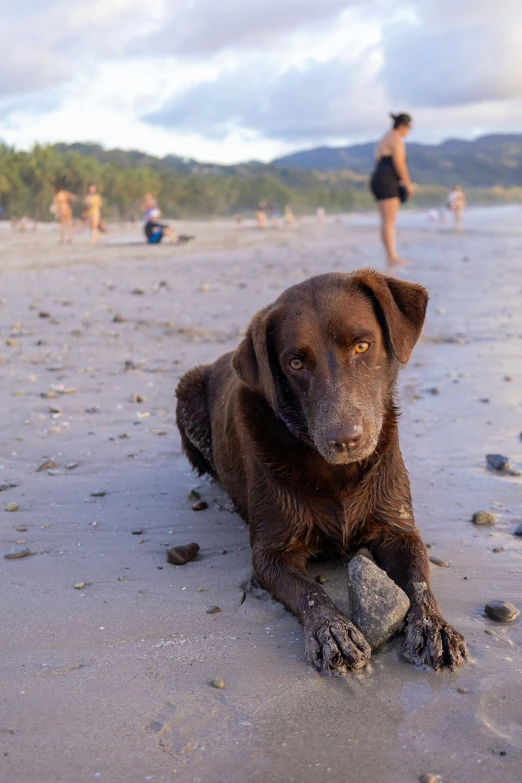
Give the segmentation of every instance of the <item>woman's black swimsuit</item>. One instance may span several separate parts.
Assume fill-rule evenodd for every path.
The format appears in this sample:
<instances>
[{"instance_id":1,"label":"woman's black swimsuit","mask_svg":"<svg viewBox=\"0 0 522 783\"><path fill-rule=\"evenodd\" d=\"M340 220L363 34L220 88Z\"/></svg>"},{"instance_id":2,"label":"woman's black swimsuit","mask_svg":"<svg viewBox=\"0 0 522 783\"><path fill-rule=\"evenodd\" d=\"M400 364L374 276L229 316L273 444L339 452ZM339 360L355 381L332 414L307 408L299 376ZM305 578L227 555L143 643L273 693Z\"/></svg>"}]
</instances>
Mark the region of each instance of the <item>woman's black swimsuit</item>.
<instances>
[{"instance_id":1,"label":"woman's black swimsuit","mask_svg":"<svg viewBox=\"0 0 522 783\"><path fill-rule=\"evenodd\" d=\"M382 156L378 162L370 182L370 189L377 201L393 198L400 198L401 196L399 184L400 180L395 169L391 156Z\"/></svg>"}]
</instances>

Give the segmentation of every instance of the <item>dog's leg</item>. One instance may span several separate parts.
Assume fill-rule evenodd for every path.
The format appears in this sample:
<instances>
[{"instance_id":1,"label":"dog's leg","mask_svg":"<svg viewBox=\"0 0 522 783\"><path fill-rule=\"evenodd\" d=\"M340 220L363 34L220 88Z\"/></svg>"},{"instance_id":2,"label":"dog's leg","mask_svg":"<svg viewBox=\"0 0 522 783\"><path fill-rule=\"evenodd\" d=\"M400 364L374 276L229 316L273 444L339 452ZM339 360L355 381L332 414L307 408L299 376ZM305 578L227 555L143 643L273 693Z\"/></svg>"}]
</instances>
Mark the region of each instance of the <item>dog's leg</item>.
<instances>
[{"instance_id":1,"label":"dog's leg","mask_svg":"<svg viewBox=\"0 0 522 783\"><path fill-rule=\"evenodd\" d=\"M393 534L387 531L383 538L370 544L369 549L377 564L386 571L389 577L406 592L410 600L410 607L406 620L406 633L403 649L404 655L410 662L437 670L443 667L453 669L464 662L469 656L463 636L444 620L430 585L429 562L426 548L419 534L415 529L410 532Z\"/></svg>"},{"instance_id":2,"label":"dog's leg","mask_svg":"<svg viewBox=\"0 0 522 783\"><path fill-rule=\"evenodd\" d=\"M212 451L212 434L206 394L206 390L208 367L200 366L191 370L182 377L176 390L177 401L176 417L183 448L190 462L200 475L207 473L216 477Z\"/></svg>"},{"instance_id":3,"label":"dog's leg","mask_svg":"<svg viewBox=\"0 0 522 783\"><path fill-rule=\"evenodd\" d=\"M274 598L280 601L300 619L304 627L306 658L317 670L334 675L345 675L350 670L358 669L364 666L370 658L371 648L361 633L339 610L321 586L305 577L305 568L308 555L304 552L294 551L287 553L267 549L253 544L253 564L255 573L260 582L271 594Z\"/></svg>"}]
</instances>

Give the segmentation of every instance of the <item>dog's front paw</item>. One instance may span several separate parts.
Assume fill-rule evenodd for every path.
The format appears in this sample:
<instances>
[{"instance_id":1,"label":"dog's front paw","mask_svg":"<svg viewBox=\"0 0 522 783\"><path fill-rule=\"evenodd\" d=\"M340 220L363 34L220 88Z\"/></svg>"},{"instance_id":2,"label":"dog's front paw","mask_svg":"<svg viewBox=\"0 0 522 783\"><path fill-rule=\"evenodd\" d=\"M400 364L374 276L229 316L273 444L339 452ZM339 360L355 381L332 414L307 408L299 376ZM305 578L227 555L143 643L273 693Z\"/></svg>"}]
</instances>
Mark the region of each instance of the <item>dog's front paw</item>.
<instances>
[{"instance_id":1,"label":"dog's front paw","mask_svg":"<svg viewBox=\"0 0 522 783\"><path fill-rule=\"evenodd\" d=\"M306 660L318 670L331 675L345 675L351 670L359 669L366 665L371 655L371 648L361 632L340 612L326 614L323 618L318 618L305 627Z\"/></svg>"},{"instance_id":2,"label":"dog's front paw","mask_svg":"<svg viewBox=\"0 0 522 783\"><path fill-rule=\"evenodd\" d=\"M427 614L423 612L414 612L407 618L406 637L402 647L405 658L410 662L420 666L432 668L436 670L447 667L453 670L470 658L464 637L450 625L439 614Z\"/></svg>"}]
</instances>

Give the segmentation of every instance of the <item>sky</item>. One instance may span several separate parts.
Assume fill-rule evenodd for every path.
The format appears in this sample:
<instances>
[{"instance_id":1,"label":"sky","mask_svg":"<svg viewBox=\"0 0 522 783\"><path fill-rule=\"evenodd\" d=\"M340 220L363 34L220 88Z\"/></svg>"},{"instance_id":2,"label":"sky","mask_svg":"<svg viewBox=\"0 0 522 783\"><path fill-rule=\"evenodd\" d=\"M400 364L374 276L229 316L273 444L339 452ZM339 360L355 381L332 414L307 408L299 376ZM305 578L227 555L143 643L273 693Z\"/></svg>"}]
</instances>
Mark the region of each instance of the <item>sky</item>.
<instances>
[{"instance_id":1,"label":"sky","mask_svg":"<svg viewBox=\"0 0 522 783\"><path fill-rule=\"evenodd\" d=\"M28 148L34 143L93 141L108 147L139 149L160 156L172 154L225 164L254 159L266 161L289 152L327 144L337 146L376 139L388 129L390 111L411 113L415 122L410 140L435 143L450 137L473 138L484 133L522 132L522 0L264 0L260 3L243 0L144 0L0 0L0 140L17 148Z\"/></svg>"}]
</instances>

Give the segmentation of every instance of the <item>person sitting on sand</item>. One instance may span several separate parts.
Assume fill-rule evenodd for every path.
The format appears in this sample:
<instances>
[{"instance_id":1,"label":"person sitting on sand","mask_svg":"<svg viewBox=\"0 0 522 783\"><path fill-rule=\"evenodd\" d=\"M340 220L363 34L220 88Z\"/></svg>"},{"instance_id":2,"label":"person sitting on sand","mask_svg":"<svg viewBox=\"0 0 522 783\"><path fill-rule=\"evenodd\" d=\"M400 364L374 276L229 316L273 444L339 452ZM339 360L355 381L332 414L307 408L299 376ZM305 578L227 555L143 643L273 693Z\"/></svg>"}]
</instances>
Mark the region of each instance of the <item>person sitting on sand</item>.
<instances>
[{"instance_id":1,"label":"person sitting on sand","mask_svg":"<svg viewBox=\"0 0 522 783\"><path fill-rule=\"evenodd\" d=\"M459 233L462 229L462 219L464 211L466 207L466 201L464 193L460 185L455 185L453 189L449 195L446 203L447 207L453 214L455 230Z\"/></svg>"},{"instance_id":2,"label":"person sitting on sand","mask_svg":"<svg viewBox=\"0 0 522 783\"><path fill-rule=\"evenodd\" d=\"M88 193L85 199L86 215L88 226L91 230L91 242L93 243L97 242L99 236L101 217L102 197L97 191L97 187L94 183L89 186Z\"/></svg>"},{"instance_id":3,"label":"person sitting on sand","mask_svg":"<svg viewBox=\"0 0 522 783\"><path fill-rule=\"evenodd\" d=\"M149 244L159 244L165 236L168 239L170 243L175 244L177 241L176 233L174 229L165 224L159 223L158 221L162 214L158 208L148 210L148 219L145 225L144 230Z\"/></svg>"},{"instance_id":4,"label":"person sitting on sand","mask_svg":"<svg viewBox=\"0 0 522 783\"><path fill-rule=\"evenodd\" d=\"M52 210L60 223L60 243L68 242L72 244L73 238L73 219L71 203L75 201L77 197L71 193L60 183L55 183L55 192L52 205Z\"/></svg>"}]
</instances>

